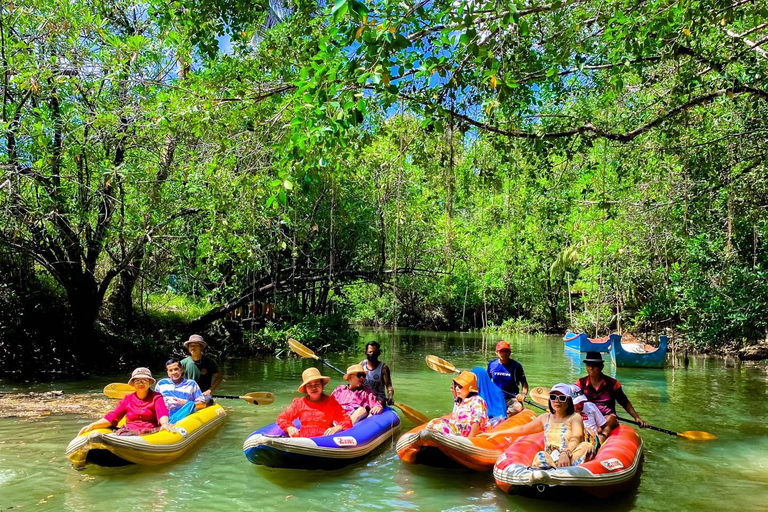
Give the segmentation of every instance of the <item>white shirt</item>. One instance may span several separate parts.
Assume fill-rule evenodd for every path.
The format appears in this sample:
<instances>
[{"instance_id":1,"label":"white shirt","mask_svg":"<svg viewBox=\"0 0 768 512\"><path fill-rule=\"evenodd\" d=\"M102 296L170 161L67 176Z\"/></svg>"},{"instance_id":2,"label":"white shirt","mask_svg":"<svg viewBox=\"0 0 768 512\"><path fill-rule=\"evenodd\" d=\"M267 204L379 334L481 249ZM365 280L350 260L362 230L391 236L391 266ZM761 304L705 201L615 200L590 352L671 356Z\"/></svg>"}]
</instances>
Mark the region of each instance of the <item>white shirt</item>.
<instances>
[{"instance_id":1,"label":"white shirt","mask_svg":"<svg viewBox=\"0 0 768 512\"><path fill-rule=\"evenodd\" d=\"M607 421L597 406L593 403L588 401L583 403L583 409L581 413L582 418L585 428L589 429L596 435L599 431L599 430Z\"/></svg>"}]
</instances>

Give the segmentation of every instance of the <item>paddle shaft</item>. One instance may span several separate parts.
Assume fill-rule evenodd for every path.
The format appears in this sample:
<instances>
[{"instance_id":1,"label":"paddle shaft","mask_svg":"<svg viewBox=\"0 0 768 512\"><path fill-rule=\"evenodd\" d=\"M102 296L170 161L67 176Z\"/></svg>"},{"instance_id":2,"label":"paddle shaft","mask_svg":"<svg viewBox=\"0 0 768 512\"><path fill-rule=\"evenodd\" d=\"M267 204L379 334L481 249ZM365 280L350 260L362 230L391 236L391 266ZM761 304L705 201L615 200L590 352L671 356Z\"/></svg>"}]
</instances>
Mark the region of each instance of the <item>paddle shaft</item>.
<instances>
[{"instance_id":1,"label":"paddle shaft","mask_svg":"<svg viewBox=\"0 0 768 512\"><path fill-rule=\"evenodd\" d=\"M677 432L650 425L646 427L642 427L639 422L629 419L621 417L617 415L617 419L623 422L629 423L633 424L642 428L646 428L663 433L674 436L680 436ZM531 403L527 398L526 402L536 406L544 410L546 409L542 405L536 404Z\"/></svg>"},{"instance_id":2,"label":"paddle shaft","mask_svg":"<svg viewBox=\"0 0 768 512\"><path fill-rule=\"evenodd\" d=\"M642 427L639 422L621 417L617 416L617 419L621 421L634 424L643 428L648 428L648 429L668 434L674 436L678 436L679 434L677 432L650 425L646 427Z\"/></svg>"},{"instance_id":3,"label":"paddle shaft","mask_svg":"<svg viewBox=\"0 0 768 512\"><path fill-rule=\"evenodd\" d=\"M316 355L314 355L315 359L321 362L336 371L340 374L342 375L346 375L346 373L333 365L324 359Z\"/></svg>"}]
</instances>

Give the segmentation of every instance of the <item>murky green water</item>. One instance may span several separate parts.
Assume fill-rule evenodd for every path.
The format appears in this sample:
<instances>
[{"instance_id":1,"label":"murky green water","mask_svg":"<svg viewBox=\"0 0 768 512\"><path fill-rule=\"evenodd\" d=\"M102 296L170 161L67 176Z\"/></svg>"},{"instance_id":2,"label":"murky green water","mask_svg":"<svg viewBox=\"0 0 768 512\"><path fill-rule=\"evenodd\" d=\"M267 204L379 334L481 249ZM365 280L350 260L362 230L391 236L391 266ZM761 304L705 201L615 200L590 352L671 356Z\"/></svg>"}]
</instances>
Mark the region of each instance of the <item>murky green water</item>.
<instances>
[{"instance_id":1,"label":"murky green water","mask_svg":"<svg viewBox=\"0 0 768 512\"><path fill-rule=\"evenodd\" d=\"M694 357L687 369L669 367L664 370L610 369L619 378L639 413L654 425L674 430L704 430L720 436L715 442L695 443L644 430L645 460L638 489L600 507L555 503L506 495L499 491L490 474L403 465L394 452L394 441L372 458L342 470L330 472L268 469L251 465L242 454L243 439L254 430L269 423L295 397L301 371L312 362L293 358L231 362L224 367L226 380L219 392L235 394L256 391L274 391L277 401L269 406L253 406L244 402L228 400L229 421L216 436L172 465L149 468L132 466L115 469L92 468L79 472L71 468L63 451L87 418L63 416L32 420L0 419L0 509L71 510L242 510L544 510L632 510L653 511L696 510L749 511L768 509L768 376L764 365L743 366L736 361ZM451 410L450 376L434 373L424 365L425 354L437 354L463 369L483 364L492 357L496 338L454 333L363 331L364 340L378 339L386 349L383 358L392 368L397 400L433 417ZM547 386L559 381L572 382L585 371L576 360L568 357L559 338L533 336L512 338L513 357L523 362L530 384ZM126 375L113 378L47 385L0 383L0 391L64 389L70 393L100 390L110 380L126 381ZM329 361L342 368L361 360L360 354L328 355ZM343 382L337 374L327 373L335 386ZM405 419L403 429L412 428ZM153 364L156 374L162 365Z\"/></svg>"}]
</instances>

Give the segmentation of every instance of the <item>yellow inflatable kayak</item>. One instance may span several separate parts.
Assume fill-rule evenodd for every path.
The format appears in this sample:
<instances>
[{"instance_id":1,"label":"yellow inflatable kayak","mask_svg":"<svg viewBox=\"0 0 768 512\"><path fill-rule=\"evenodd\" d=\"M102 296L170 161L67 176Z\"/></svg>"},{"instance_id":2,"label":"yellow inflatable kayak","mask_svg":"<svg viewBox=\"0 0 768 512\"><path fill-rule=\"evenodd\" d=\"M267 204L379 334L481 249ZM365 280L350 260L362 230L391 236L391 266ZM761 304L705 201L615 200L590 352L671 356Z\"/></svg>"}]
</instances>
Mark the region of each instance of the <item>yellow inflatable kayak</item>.
<instances>
[{"instance_id":1,"label":"yellow inflatable kayak","mask_svg":"<svg viewBox=\"0 0 768 512\"><path fill-rule=\"evenodd\" d=\"M116 436L111 429L97 429L78 436L69 443L66 452L68 458L76 469L81 469L90 464L105 466L118 466L130 464L155 465L171 462L199 443L226 421L227 413L221 405L216 404L191 414L174 425L178 433L163 431L142 436Z\"/></svg>"}]
</instances>

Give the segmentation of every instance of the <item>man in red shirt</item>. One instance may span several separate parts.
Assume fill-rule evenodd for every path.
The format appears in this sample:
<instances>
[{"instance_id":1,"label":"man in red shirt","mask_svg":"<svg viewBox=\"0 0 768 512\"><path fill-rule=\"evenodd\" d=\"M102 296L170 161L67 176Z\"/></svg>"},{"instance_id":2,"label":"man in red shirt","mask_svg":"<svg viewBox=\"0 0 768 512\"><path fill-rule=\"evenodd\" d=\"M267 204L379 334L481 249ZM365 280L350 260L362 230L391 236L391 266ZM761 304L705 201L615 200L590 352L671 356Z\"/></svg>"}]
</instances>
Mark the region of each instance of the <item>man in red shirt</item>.
<instances>
[{"instance_id":1,"label":"man in red shirt","mask_svg":"<svg viewBox=\"0 0 768 512\"><path fill-rule=\"evenodd\" d=\"M302 384L297 390L307 396L294 399L290 406L277 417L277 425L291 437L306 437L329 436L353 426L349 416L342 408L335 398L324 394L322 389L330 381L330 377L322 376L317 368L312 367L305 370L302 375ZM297 418L300 422L300 429L296 428L293 423Z\"/></svg>"},{"instance_id":2,"label":"man in red shirt","mask_svg":"<svg viewBox=\"0 0 768 512\"><path fill-rule=\"evenodd\" d=\"M641 428L648 428L648 423L643 420L636 411L623 390L619 381L603 374L604 363L600 352L587 352L587 358L582 361L586 364L587 376L581 378L576 381L576 385L581 389L588 400L596 405L607 421L602 431L606 437L618 426L618 420L616 410L617 401L638 423Z\"/></svg>"}]
</instances>

